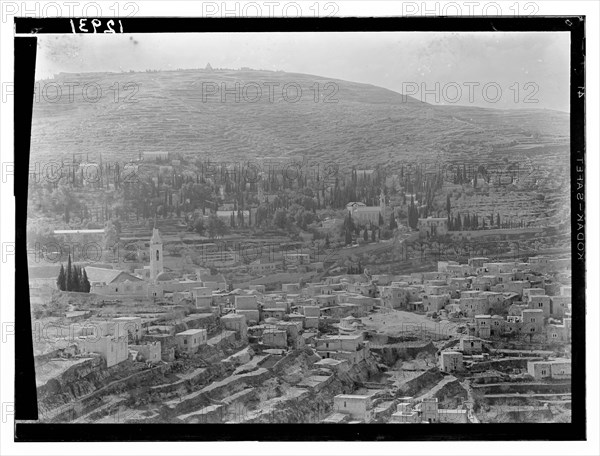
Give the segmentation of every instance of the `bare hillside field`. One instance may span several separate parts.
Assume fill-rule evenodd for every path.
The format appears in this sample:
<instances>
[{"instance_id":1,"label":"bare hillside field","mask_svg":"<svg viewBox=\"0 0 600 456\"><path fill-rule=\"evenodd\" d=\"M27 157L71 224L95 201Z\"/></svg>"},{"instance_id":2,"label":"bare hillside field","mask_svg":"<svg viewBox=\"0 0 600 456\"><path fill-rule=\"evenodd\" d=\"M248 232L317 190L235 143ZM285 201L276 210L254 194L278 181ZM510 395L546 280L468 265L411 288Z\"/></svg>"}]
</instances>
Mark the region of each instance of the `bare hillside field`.
<instances>
[{"instance_id":1,"label":"bare hillside field","mask_svg":"<svg viewBox=\"0 0 600 456\"><path fill-rule=\"evenodd\" d=\"M31 157L33 161L52 156L53 160L70 159L73 154L89 154L90 159L123 162L136 159L144 151L166 151L186 156L221 161L247 160L266 157L283 158L299 158L350 165L367 163L371 166L404 161L447 161L469 159L469 163L499 160L506 154L513 159L548 154L548 144L563 146L568 135L568 114L549 110L500 110L453 106L434 106L376 86L309 75L267 71L201 70L183 70L169 72L62 74L54 80L40 81L41 86L65 87L58 101L50 101L50 89L34 103ZM81 87L89 82L88 100L83 99L82 90L75 90L73 100L69 100L66 83L76 83ZM532 148L510 149L517 144L530 144ZM223 96L221 88L232 92Z\"/></svg>"}]
</instances>

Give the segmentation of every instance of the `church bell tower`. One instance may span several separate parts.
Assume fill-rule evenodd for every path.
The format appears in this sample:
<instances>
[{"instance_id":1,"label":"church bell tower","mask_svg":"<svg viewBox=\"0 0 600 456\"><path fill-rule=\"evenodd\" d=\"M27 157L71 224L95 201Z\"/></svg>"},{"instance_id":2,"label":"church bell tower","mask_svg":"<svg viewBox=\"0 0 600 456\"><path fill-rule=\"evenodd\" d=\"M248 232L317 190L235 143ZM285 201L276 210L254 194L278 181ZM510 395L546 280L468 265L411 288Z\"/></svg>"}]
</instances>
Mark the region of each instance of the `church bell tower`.
<instances>
[{"instance_id":1,"label":"church bell tower","mask_svg":"<svg viewBox=\"0 0 600 456\"><path fill-rule=\"evenodd\" d=\"M150 241L150 278L153 282L159 274L163 272L163 246L162 241L160 237L158 229L154 228L153 231L152 237Z\"/></svg>"}]
</instances>

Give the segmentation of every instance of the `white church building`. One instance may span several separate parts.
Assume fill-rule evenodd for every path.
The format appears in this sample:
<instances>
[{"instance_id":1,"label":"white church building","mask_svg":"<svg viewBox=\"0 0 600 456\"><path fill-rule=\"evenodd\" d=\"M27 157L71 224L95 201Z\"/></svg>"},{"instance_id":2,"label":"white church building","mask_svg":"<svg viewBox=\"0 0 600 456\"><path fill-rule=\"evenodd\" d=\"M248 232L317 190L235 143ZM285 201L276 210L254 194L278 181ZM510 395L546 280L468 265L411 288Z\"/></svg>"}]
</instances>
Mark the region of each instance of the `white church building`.
<instances>
[{"instance_id":1,"label":"white church building","mask_svg":"<svg viewBox=\"0 0 600 456\"><path fill-rule=\"evenodd\" d=\"M163 271L163 256L162 242L158 229L154 228L150 243L150 265L140 269L136 269L133 274L123 270L94 267L84 267L90 283L90 293L109 296L152 297L163 297L163 288L157 284L157 279Z\"/></svg>"},{"instance_id":2,"label":"white church building","mask_svg":"<svg viewBox=\"0 0 600 456\"><path fill-rule=\"evenodd\" d=\"M149 247L150 264L139 269L135 269L133 274L123 270L94 267L85 267L91 287L90 293L109 296L148 297L163 297L165 292L190 292L195 288L213 285L212 278L199 276L196 280L185 278L179 278L176 274L164 271L163 262L163 243L158 230L154 227ZM226 288L226 283L221 283L218 288Z\"/></svg>"},{"instance_id":3,"label":"white church building","mask_svg":"<svg viewBox=\"0 0 600 456\"><path fill-rule=\"evenodd\" d=\"M380 216L385 220L386 214L386 205L384 192L382 190L379 199L380 203L379 206L366 206L366 204L361 202L351 202L346 205L346 208L349 212L354 222L360 225L366 225L370 223L379 226Z\"/></svg>"}]
</instances>

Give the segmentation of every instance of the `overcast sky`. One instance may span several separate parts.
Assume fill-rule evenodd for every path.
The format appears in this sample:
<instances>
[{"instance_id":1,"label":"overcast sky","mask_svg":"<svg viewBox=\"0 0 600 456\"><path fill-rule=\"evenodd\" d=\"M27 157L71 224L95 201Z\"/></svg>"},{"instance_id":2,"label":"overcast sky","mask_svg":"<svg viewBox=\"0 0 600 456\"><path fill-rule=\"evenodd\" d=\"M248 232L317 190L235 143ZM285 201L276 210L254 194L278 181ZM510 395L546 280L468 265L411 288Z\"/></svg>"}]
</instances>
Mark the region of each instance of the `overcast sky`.
<instances>
[{"instance_id":1,"label":"overcast sky","mask_svg":"<svg viewBox=\"0 0 600 456\"><path fill-rule=\"evenodd\" d=\"M371 84L402 92L407 83L415 83L418 91L414 96L430 103L435 103L434 95L425 95L422 89L435 90L435 84L439 83L440 104L450 104L457 99L455 104L502 108L545 108L569 112L569 33L500 33L444 33L386 32L382 33L275 33L116 35L101 34L93 35L39 36L37 78L47 78L59 72L121 71L153 69L202 68L209 62L213 67L228 68L244 67L302 73ZM468 83L480 83L472 88L473 100L469 101ZM498 86L502 92L499 100L492 104ZM485 83L492 83L485 95L482 89ZM456 85L462 87L460 95L456 90ZM525 104L526 99L537 102Z\"/></svg>"}]
</instances>

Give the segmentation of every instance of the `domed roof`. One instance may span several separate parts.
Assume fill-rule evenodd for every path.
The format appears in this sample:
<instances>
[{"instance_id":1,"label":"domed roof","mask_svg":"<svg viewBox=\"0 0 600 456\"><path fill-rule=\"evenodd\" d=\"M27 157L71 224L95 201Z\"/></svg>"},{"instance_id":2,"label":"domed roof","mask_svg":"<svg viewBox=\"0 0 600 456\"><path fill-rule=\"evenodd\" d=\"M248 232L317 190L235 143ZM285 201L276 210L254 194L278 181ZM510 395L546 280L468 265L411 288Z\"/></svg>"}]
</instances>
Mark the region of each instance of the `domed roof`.
<instances>
[{"instance_id":1,"label":"domed roof","mask_svg":"<svg viewBox=\"0 0 600 456\"><path fill-rule=\"evenodd\" d=\"M158 282L164 282L173 280L175 278L174 275L168 272L163 272L159 274L158 274L155 280Z\"/></svg>"}]
</instances>

